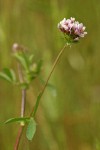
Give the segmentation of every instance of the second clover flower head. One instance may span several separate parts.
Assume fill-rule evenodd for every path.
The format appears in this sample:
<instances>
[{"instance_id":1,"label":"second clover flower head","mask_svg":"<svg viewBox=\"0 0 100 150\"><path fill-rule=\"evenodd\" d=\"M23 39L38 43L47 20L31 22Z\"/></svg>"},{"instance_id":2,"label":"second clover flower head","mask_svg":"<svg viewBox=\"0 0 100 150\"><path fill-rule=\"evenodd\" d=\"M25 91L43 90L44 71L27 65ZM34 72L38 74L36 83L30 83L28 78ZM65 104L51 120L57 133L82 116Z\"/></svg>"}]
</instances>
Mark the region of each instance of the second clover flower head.
<instances>
[{"instance_id":1,"label":"second clover flower head","mask_svg":"<svg viewBox=\"0 0 100 150\"><path fill-rule=\"evenodd\" d=\"M87 33L88 32L85 32L86 27L82 24L84 23L79 23L79 22L75 20L75 18L70 17L72 18L68 19L64 18L62 21L61 20L59 24L58 22L58 27L64 34L66 39L70 41L68 41L69 43L72 42L79 41L79 39L84 37Z\"/></svg>"}]
</instances>

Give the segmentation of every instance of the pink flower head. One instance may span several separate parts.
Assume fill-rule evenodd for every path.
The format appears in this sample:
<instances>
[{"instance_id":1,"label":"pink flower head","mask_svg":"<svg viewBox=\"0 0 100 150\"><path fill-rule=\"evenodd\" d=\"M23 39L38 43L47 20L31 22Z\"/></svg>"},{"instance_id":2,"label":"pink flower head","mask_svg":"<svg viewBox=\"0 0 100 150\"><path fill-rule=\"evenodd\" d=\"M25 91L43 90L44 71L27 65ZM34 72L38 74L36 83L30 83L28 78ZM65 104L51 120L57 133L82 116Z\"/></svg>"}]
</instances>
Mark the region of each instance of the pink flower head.
<instances>
[{"instance_id":1,"label":"pink flower head","mask_svg":"<svg viewBox=\"0 0 100 150\"><path fill-rule=\"evenodd\" d=\"M58 27L64 34L69 36L72 42L73 41L78 41L79 39L84 37L87 33L86 31L85 33L85 28L86 28L83 24L78 22L79 21L74 20L76 19L71 17L72 18L68 19L64 18L62 21L61 20L59 24L58 22Z\"/></svg>"}]
</instances>

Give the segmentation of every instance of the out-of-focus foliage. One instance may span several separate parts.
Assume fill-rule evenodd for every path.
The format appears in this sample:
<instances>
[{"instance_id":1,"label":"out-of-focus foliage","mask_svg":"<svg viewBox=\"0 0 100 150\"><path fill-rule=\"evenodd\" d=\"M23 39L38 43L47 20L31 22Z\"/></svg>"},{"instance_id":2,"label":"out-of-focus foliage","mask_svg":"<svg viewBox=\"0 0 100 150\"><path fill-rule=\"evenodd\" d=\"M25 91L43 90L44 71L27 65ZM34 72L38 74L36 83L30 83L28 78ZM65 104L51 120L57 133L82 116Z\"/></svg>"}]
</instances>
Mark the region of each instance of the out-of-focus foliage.
<instances>
[{"instance_id":1,"label":"out-of-focus foliage","mask_svg":"<svg viewBox=\"0 0 100 150\"><path fill-rule=\"evenodd\" d=\"M67 48L60 62L52 76L50 83L56 86L57 91L57 95L52 93L49 89L46 90L40 104L36 118L37 122L37 132L32 142L30 144L27 140L25 135L23 135L20 145L20 150L67 150L100 150L100 116L99 118L100 110L100 48L99 44L100 38L100 12L99 14L100 6L100 0L89 0L85 1L79 0L23 0L1 0L0 3L0 71L6 67L11 67L16 71L17 67L16 64L16 60L11 56L13 43L17 42L18 43L26 46L30 52L34 54L34 61L42 59L43 60L42 77L45 81L51 68L53 61L64 44L64 41L60 33L57 28L57 23L64 18L75 17L79 22L83 22L86 27L88 34L86 37L77 44L73 45L71 48ZM4 121L12 117L20 117L21 93L19 89L14 86L9 84L4 81L0 80L0 122ZM7 126L0 127L0 150L12 150L13 148L19 126L16 124L11 124ZM30 90L28 90L27 95L27 101L26 116L29 115L33 105L35 104L36 97L41 88L42 85L37 78L33 83Z\"/></svg>"}]
</instances>

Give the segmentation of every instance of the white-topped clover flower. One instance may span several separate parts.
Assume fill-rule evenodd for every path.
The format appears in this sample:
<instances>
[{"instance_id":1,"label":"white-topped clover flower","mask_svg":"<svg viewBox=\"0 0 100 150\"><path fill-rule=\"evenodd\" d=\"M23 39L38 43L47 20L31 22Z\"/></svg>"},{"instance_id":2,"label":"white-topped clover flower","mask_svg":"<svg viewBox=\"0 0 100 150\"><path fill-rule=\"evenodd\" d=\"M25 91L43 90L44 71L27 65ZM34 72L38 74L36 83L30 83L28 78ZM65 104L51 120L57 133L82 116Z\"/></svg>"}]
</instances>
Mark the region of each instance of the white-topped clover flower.
<instances>
[{"instance_id":1,"label":"white-topped clover flower","mask_svg":"<svg viewBox=\"0 0 100 150\"><path fill-rule=\"evenodd\" d=\"M58 28L63 32L68 43L70 43L74 42L79 41L79 39L84 37L87 33L88 32L85 32L86 27L82 24L84 23L79 23L79 22L75 20L75 18L70 17L72 18L68 19L64 18L62 21L61 20L59 24L58 22Z\"/></svg>"}]
</instances>

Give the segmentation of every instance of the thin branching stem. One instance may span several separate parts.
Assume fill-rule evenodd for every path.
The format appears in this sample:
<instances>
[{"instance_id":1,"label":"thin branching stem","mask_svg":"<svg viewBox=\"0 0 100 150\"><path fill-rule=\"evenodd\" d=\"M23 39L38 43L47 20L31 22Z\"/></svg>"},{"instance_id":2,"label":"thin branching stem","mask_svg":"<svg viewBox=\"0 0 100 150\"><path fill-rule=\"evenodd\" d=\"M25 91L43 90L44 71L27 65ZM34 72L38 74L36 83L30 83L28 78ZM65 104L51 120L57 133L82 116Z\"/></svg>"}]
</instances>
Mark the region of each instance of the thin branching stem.
<instances>
[{"instance_id":1,"label":"thin branching stem","mask_svg":"<svg viewBox=\"0 0 100 150\"><path fill-rule=\"evenodd\" d=\"M40 99L41 99L43 94L45 90L49 80L56 66L59 61L61 56L64 51L65 47L66 49L67 44L64 45L64 46L60 51L54 62L50 72L46 81L46 82L39 95L39 97L38 97L34 107L32 111L31 116L34 117L37 111L39 105Z\"/></svg>"},{"instance_id":2,"label":"thin branching stem","mask_svg":"<svg viewBox=\"0 0 100 150\"><path fill-rule=\"evenodd\" d=\"M34 117L37 111L39 104L41 98L47 86L49 80L56 66L59 61L61 56L64 51L65 47L66 49L66 43L59 53L54 62L51 70L45 84L41 90L40 94L39 95L39 99L38 97L34 108L32 111L31 115L30 116ZM26 94L26 89L22 89L22 98L21 113L21 117L24 117L25 109ZM25 126L20 126L17 137L16 142L14 148L14 150L18 150L19 145L22 134L24 127ZM18 69L20 82L23 82L23 78L20 66L18 66Z\"/></svg>"}]
</instances>

